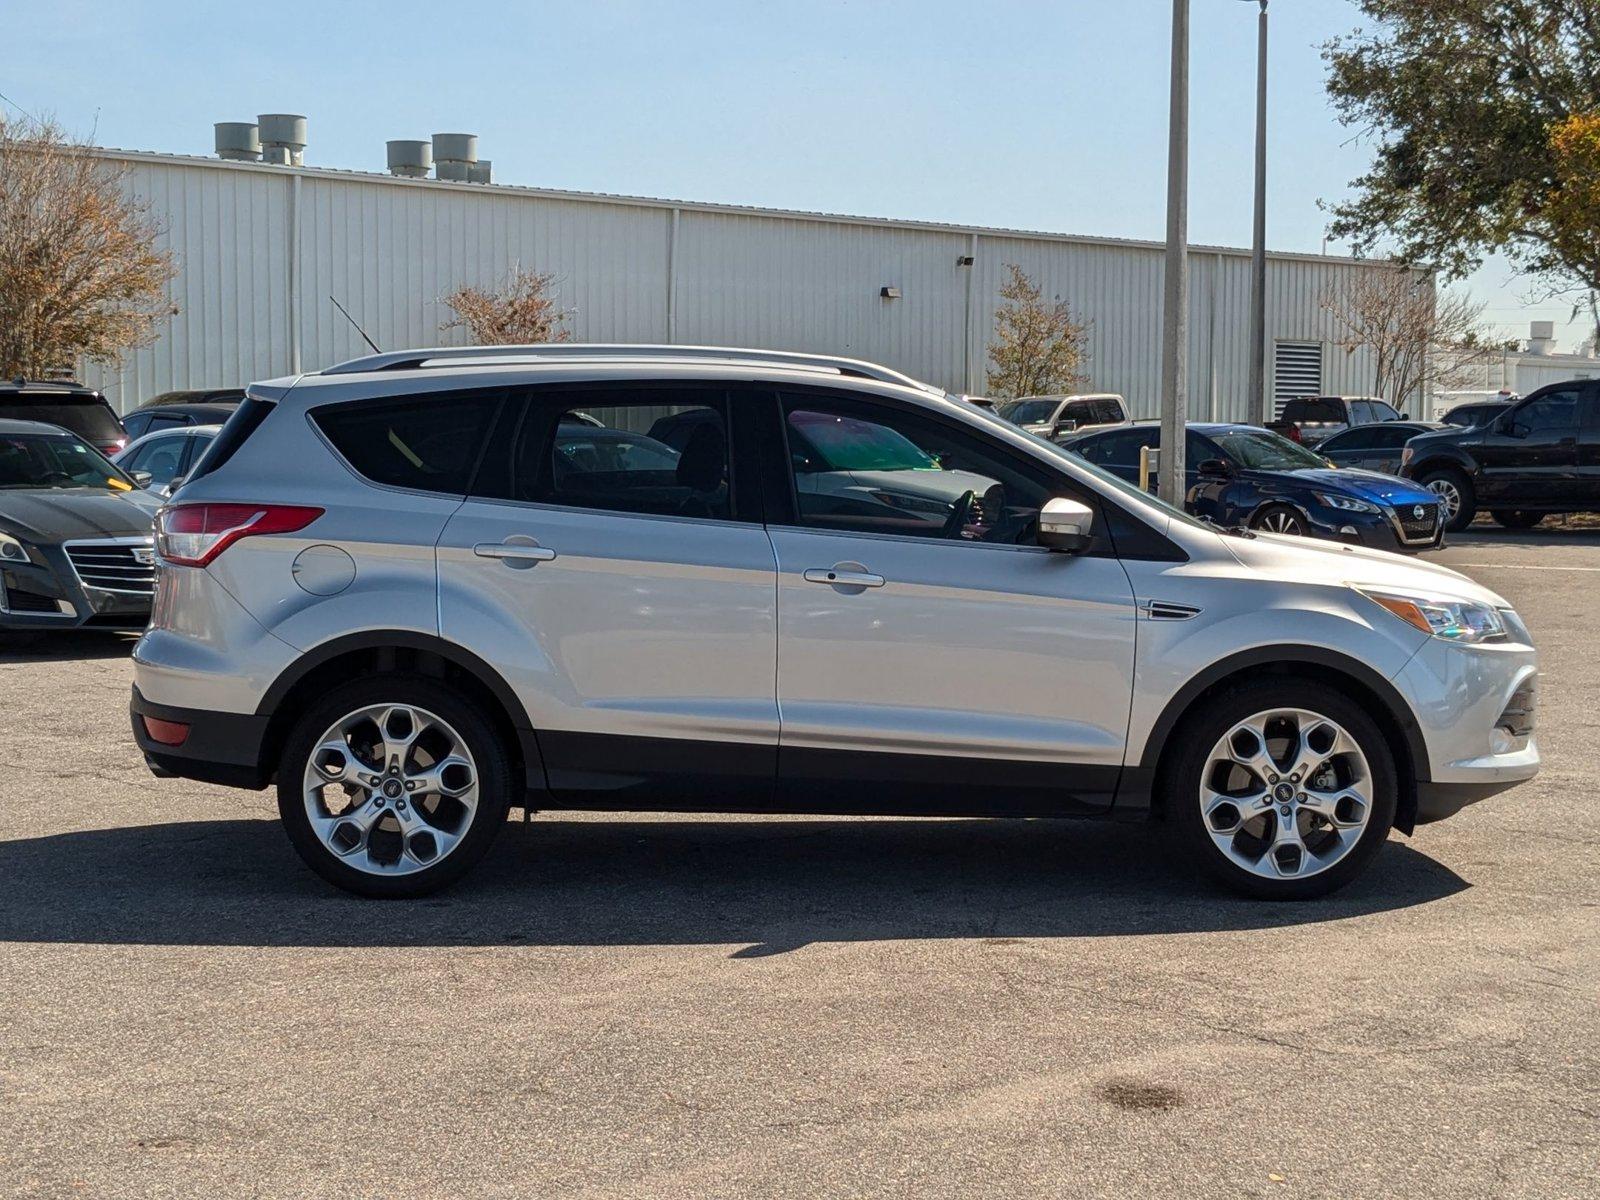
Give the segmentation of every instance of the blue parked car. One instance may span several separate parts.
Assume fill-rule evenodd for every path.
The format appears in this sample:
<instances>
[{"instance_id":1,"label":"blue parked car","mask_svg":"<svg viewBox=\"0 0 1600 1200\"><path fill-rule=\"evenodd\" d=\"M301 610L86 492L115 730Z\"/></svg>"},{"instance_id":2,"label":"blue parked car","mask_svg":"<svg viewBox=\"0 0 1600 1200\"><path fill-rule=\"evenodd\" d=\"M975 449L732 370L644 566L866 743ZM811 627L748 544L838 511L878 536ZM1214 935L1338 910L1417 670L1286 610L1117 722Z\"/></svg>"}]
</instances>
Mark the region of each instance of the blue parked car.
<instances>
[{"instance_id":1,"label":"blue parked car","mask_svg":"<svg viewBox=\"0 0 1600 1200\"><path fill-rule=\"evenodd\" d=\"M1262 427L1240 424L1192 423L1187 427L1186 452L1187 483L1186 506L1191 513L1224 526L1242 525L1269 532L1326 538L1383 550L1408 551L1437 548L1443 534L1436 495L1410 481L1365 470L1336 468L1318 454ZM1139 423L1058 439L1061 446L1129 481L1137 482L1140 447L1159 445L1159 424Z\"/></svg>"}]
</instances>

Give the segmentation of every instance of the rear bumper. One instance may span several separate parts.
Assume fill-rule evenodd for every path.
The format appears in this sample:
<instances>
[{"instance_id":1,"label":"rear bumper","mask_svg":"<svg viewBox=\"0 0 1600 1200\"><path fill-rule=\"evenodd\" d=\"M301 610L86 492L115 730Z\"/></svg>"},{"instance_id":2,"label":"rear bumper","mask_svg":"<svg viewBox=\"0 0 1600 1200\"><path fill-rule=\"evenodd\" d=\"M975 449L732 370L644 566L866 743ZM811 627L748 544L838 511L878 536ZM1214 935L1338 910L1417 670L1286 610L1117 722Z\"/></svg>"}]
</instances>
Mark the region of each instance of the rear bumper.
<instances>
[{"instance_id":1,"label":"rear bumper","mask_svg":"<svg viewBox=\"0 0 1600 1200\"><path fill-rule=\"evenodd\" d=\"M262 752L269 721L266 716L180 708L148 702L135 685L132 692L130 714L133 736L153 773L162 777L180 777L228 786L259 790L269 782L271 773L262 766ZM189 727L181 745L170 745L155 740L143 718L148 717Z\"/></svg>"}]
</instances>

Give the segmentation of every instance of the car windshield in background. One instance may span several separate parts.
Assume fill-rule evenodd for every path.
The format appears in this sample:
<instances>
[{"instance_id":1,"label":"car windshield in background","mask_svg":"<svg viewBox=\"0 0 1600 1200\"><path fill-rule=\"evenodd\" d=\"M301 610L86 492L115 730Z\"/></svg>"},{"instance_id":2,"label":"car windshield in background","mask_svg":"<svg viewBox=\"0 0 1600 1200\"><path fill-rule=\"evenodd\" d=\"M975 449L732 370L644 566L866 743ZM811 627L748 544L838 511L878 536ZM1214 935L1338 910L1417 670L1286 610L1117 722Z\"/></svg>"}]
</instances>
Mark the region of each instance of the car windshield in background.
<instances>
[{"instance_id":1,"label":"car windshield in background","mask_svg":"<svg viewBox=\"0 0 1600 1200\"><path fill-rule=\"evenodd\" d=\"M1007 420L1020 424L1038 424L1051 420L1060 402L1052 399L1014 401L999 408L1000 415Z\"/></svg>"},{"instance_id":2,"label":"car windshield in background","mask_svg":"<svg viewBox=\"0 0 1600 1200\"><path fill-rule=\"evenodd\" d=\"M904 436L880 424L814 412L796 411L790 414L788 423L793 452L813 461L810 470L857 471L939 470L939 463Z\"/></svg>"},{"instance_id":3,"label":"car windshield in background","mask_svg":"<svg viewBox=\"0 0 1600 1200\"><path fill-rule=\"evenodd\" d=\"M1326 468L1330 464L1316 454L1289 440L1267 430L1237 429L1210 435L1228 456L1244 468L1262 470L1290 470L1310 468Z\"/></svg>"},{"instance_id":4,"label":"car windshield in background","mask_svg":"<svg viewBox=\"0 0 1600 1200\"><path fill-rule=\"evenodd\" d=\"M91 447L71 436L60 434L0 434L0 489L19 489L90 488L115 492L127 492L135 489L132 480Z\"/></svg>"}]
</instances>

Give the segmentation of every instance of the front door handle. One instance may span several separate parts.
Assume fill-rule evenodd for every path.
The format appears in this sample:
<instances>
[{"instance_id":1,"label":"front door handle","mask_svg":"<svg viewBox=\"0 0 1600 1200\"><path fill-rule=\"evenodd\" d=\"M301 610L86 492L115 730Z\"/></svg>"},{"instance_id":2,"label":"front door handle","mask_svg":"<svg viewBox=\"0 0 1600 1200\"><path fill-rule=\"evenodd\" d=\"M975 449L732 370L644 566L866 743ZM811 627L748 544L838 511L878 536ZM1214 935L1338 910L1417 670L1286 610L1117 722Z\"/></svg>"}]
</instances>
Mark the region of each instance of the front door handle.
<instances>
[{"instance_id":1,"label":"front door handle","mask_svg":"<svg viewBox=\"0 0 1600 1200\"><path fill-rule=\"evenodd\" d=\"M553 560L558 556L555 550L537 545L531 538L517 541L475 543L473 551L476 556L503 560L510 567L524 569L538 563Z\"/></svg>"},{"instance_id":2,"label":"front door handle","mask_svg":"<svg viewBox=\"0 0 1600 1200\"><path fill-rule=\"evenodd\" d=\"M843 587L871 588L882 587L886 582L884 577L861 569L845 569L841 567L808 569L802 572L802 578L808 582Z\"/></svg>"}]
</instances>

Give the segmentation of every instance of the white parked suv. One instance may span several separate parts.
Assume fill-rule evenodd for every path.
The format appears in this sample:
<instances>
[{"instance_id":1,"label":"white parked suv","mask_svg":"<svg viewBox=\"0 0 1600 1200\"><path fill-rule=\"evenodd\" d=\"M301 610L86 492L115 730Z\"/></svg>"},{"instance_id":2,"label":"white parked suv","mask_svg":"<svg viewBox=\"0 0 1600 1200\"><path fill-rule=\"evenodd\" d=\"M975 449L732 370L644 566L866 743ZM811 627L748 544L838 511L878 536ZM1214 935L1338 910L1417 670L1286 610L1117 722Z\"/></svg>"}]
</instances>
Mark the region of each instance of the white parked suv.
<instances>
[{"instance_id":1,"label":"white parked suv","mask_svg":"<svg viewBox=\"0 0 1600 1200\"><path fill-rule=\"evenodd\" d=\"M286 831L308 865L334 884L369 895L418 895L456 879L484 854L510 808L1163 819L1203 865L1236 889L1269 898L1317 896L1358 874L1388 836L1533 776L1536 656L1525 627L1503 599L1453 571L1384 553L1207 526L979 408L836 361L708 350L695 354L531 348L394 353L255 387L158 519L159 581L151 626L137 646L132 730L154 772L252 788L275 784Z\"/></svg>"}]
</instances>

